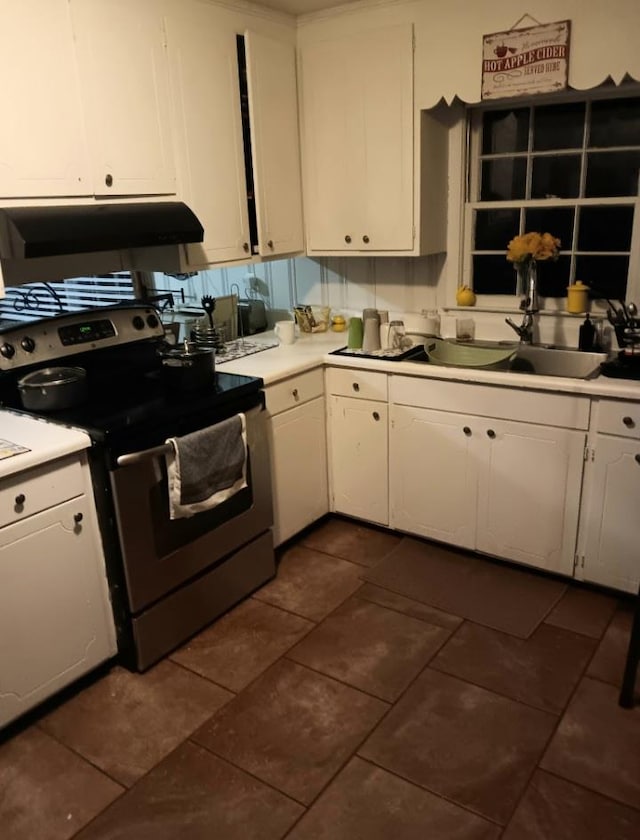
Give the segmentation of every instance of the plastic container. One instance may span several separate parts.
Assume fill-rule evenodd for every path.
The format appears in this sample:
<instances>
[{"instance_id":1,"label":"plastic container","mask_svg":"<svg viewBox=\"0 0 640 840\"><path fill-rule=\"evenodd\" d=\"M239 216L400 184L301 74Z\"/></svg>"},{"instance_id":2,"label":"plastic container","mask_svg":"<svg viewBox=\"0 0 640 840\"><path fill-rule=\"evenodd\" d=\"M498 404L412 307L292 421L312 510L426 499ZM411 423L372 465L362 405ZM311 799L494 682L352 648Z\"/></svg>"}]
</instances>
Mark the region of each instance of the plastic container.
<instances>
[{"instance_id":1,"label":"plastic container","mask_svg":"<svg viewBox=\"0 0 640 840\"><path fill-rule=\"evenodd\" d=\"M579 281L577 281L574 285L567 287L567 296L566 311L571 313L578 314L587 312L589 305L588 293L590 288Z\"/></svg>"}]
</instances>

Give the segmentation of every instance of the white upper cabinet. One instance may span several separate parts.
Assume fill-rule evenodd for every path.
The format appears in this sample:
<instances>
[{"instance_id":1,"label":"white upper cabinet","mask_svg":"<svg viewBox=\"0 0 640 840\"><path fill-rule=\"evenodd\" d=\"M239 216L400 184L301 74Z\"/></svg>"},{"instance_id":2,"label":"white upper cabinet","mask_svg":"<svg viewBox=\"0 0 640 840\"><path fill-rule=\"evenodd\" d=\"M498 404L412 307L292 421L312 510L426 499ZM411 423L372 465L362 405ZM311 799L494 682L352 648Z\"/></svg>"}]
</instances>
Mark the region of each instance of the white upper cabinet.
<instances>
[{"instance_id":1,"label":"white upper cabinet","mask_svg":"<svg viewBox=\"0 0 640 840\"><path fill-rule=\"evenodd\" d=\"M86 146L68 5L67 0L1 0L0 63L3 80L3 113L0 137L0 198L8 198L93 195Z\"/></svg>"},{"instance_id":2,"label":"white upper cabinet","mask_svg":"<svg viewBox=\"0 0 640 840\"><path fill-rule=\"evenodd\" d=\"M414 212L413 33L411 24L404 24L303 45L301 57L305 209L307 220L307 243L309 252L386 252L411 251L414 246Z\"/></svg>"},{"instance_id":3,"label":"white upper cabinet","mask_svg":"<svg viewBox=\"0 0 640 840\"><path fill-rule=\"evenodd\" d=\"M263 256L290 253L303 250L304 244L299 134L298 129L296 62L294 46L254 32L247 32L245 36L253 167L259 253Z\"/></svg>"},{"instance_id":4,"label":"white upper cabinet","mask_svg":"<svg viewBox=\"0 0 640 840\"><path fill-rule=\"evenodd\" d=\"M188 246L188 260L190 267L250 257L250 242L240 102L236 33L231 28L218 26L219 10L210 5L192 2L186 5L175 5L166 22L174 113L173 117L176 139L176 157L180 197L191 207L206 229L203 245Z\"/></svg>"},{"instance_id":5,"label":"white upper cabinet","mask_svg":"<svg viewBox=\"0 0 640 840\"><path fill-rule=\"evenodd\" d=\"M168 71L162 15L159 4L152 0L70 0L72 19L92 173L93 195L104 196L175 194L175 174L171 136L171 120Z\"/></svg>"}]
</instances>

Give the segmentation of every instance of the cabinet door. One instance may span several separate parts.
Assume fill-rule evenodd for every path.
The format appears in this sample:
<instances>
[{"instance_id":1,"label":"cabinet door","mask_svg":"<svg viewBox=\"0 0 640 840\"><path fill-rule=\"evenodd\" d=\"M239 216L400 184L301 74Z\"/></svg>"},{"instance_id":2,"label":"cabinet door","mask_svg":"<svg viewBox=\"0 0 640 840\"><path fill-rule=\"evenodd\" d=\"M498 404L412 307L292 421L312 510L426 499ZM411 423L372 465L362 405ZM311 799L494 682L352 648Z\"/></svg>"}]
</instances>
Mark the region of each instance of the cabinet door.
<instances>
[{"instance_id":1,"label":"cabinet door","mask_svg":"<svg viewBox=\"0 0 640 840\"><path fill-rule=\"evenodd\" d=\"M384 525L388 525L388 409L385 403L342 397L330 396L330 450L332 510Z\"/></svg>"},{"instance_id":2,"label":"cabinet door","mask_svg":"<svg viewBox=\"0 0 640 840\"><path fill-rule=\"evenodd\" d=\"M82 496L0 530L0 726L13 719L115 654L113 621L108 604L103 561L94 519L86 496ZM82 521L79 526L73 518L82 513Z\"/></svg>"},{"instance_id":3,"label":"cabinet door","mask_svg":"<svg viewBox=\"0 0 640 840\"><path fill-rule=\"evenodd\" d=\"M481 418L478 432L488 444L483 449L483 462L479 473L478 516L476 547L481 551L566 575L573 575L585 441L585 433L518 422L497 421Z\"/></svg>"},{"instance_id":4,"label":"cabinet door","mask_svg":"<svg viewBox=\"0 0 640 840\"><path fill-rule=\"evenodd\" d=\"M272 477L274 512L274 545L279 545L328 512L325 402L323 396L300 406L281 413L272 418Z\"/></svg>"},{"instance_id":5,"label":"cabinet door","mask_svg":"<svg viewBox=\"0 0 640 840\"><path fill-rule=\"evenodd\" d=\"M254 186L256 205L259 253L265 256L301 251L304 247L298 118L295 49L293 45L280 42L254 32L245 33Z\"/></svg>"},{"instance_id":6,"label":"cabinet door","mask_svg":"<svg viewBox=\"0 0 640 840\"><path fill-rule=\"evenodd\" d=\"M392 405L390 431L390 477L391 527L472 549L475 543L478 471L477 418L445 412L396 405Z\"/></svg>"},{"instance_id":7,"label":"cabinet door","mask_svg":"<svg viewBox=\"0 0 640 840\"><path fill-rule=\"evenodd\" d=\"M586 507L583 525L585 539L580 551L584 556L584 567L581 571L586 580L626 591L637 592L640 581L640 561L638 517L638 501L640 497L640 441L597 434L594 461L589 463L585 481Z\"/></svg>"},{"instance_id":8,"label":"cabinet door","mask_svg":"<svg viewBox=\"0 0 640 840\"><path fill-rule=\"evenodd\" d=\"M0 134L0 198L93 195L86 146L78 80L75 66L73 40L67 0L21 0L2 3L2 23L0 27L0 64L4 81L2 130Z\"/></svg>"},{"instance_id":9,"label":"cabinet door","mask_svg":"<svg viewBox=\"0 0 640 840\"><path fill-rule=\"evenodd\" d=\"M384 251L411 250L413 246L413 43L412 25L407 24L304 46L302 57L303 109L306 209L308 220L308 250L313 251Z\"/></svg>"},{"instance_id":10,"label":"cabinet door","mask_svg":"<svg viewBox=\"0 0 640 840\"><path fill-rule=\"evenodd\" d=\"M93 174L94 193L102 196L160 194L175 194L175 169L173 159L168 70L162 20L158 4L152 0L70 0Z\"/></svg>"},{"instance_id":11,"label":"cabinet door","mask_svg":"<svg viewBox=\"0 0 640 840\"><path fill-rule=\"evenodd\" d=\"M170 63L179 195L193 210L203 224L205 231L203 244L187 246L189 263L192 267L250 257L250 245L243 138L241 118L236 33L225 22L220 23L220 11L213 6L199 3L175 4L166 22Z\"/></svg>"}]
</instances>

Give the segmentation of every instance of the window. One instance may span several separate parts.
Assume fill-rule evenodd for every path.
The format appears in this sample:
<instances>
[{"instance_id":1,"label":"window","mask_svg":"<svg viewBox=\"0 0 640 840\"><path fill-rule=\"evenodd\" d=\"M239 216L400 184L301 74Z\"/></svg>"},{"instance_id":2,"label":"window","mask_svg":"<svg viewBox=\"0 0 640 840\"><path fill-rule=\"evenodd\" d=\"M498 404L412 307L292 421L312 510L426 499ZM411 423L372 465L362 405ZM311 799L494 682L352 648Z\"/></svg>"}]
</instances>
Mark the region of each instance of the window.
<instances>
[{"instance_id":1,"label":"window","mask_svg":"<svg viewBox=\"0 0 640 840\"><path fill-rule=\"evenodd\" d=\"M37 282L6 288L6 297L0 300L0 330L20 322L26 322L48 317L64 312L76 312L95 307L111 305L135 298L133 281L130 272L121 272L113 274L79 277L49 282Z\"/></svg>"},{"instance_id":2,"label":"window","mask_svg":"<svg viewBox=\"0 0 640 840\"><path fill-rule=\"evenodd\" d=\"M565 298L567 285L579 280L602 292L597 297L626 298L634 266L634 251L640 250L640 231L635 232L638 204L638 178L640 167L640 97L546 104L473 111L470 118L471 136L465 226L467 264L464 269L478 295L515 295L517 274L505 258L506 247L512 236L529 231L549 232L562 241L559 261L542 263L538 272L540 296L544 298ZM549 301L544 308L555 308Z\"/></svg>"}]
</instances>

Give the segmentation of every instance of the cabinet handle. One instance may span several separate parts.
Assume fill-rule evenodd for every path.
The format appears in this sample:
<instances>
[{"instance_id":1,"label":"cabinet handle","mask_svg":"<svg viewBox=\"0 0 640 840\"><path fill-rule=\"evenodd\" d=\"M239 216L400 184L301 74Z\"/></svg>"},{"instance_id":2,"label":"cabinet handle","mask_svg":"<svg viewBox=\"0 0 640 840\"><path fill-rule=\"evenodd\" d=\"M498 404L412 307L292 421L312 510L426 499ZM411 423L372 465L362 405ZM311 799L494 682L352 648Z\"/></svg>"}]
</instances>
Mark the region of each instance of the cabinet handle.
<instances>
[{"instance_id":1,"label":"cabinet handle","mask_svg":"<svg viewBox=\"0 0 640 840\"><path fill-rule=\"evenodd\" d=\"M365 244L368 244L370 241L370 239L368 235L363 235L362 239Z\"/></svg>"},{"instance_id":2,"label":"cabinet handle","mask_svg":"<svg viewBox=\"0 0 640 840\"><path fill-rule=\"evenodd\" d=\"M243 246L243 250L248 253L249 251L249 244L246 242L244 242L242 248Z\"/></svg>"},{"instance_id":3,"label":"cabinet handle","mask_svg":"<svg viewBox=\"0 0 640 840\"><path fill-rule=\"evenodd\" d=\"M274 244L272 239L268 240L267 245L270 249L272 249L274 248Z\"/></svg>"},{"instance_id":4,"label":"cabinet handle","mask_svg":"<svg viewBox=\"0 0 640 840\"><path fill-rule=\"evenodd\" d=\"M634 456L635 457L635 461L639 464L640 464L640 453L639 453Z\"/></svg>"},{"instance_id":5,"label":"cabinet handle","mask_svg":"<svg viewBox=\"0 0 640 840\"><path fill-rule=\"evenodd\" d=\"M377 421L381 420L380 419L380 414L376 411L374 411L372 415L374 420Z\"/></svg>"},{"instance_id":6,"label":"cabinet handle","mask_svg":"<svg viewBox=\"0 0 640 840\"><path fill-rule=\"evenodd\" d=\"M488 429L487 432L487 436L492 439L494 439L496 436L496 432L492 429Z\"/></svg>"},{"instance_id":7,"label":"cabinet handle","mask_svg":"<svg viewBox=\"0 0 640 840\"><path fill-rule=\"evenodd\" d=\"M105 185L110 188L113 184L113 177L110 173L105 176Z\"/></svg>"},{"instance_id":8,"label":"cabinet handle","mask_svg":"<svg viewBox=\"0 0 640 840\"><path fill-rule=\"evenodd\" d=\"M82 522L83 520L83 514L79 512L75 514L74 514L73 518L75 523L78 524Z\"/></svg>"},{"instance_id":9,"label":"cabinet handle","mask_svg":"<svg viewBox=\"0 0 640 840\"><path fill-rule=\"evenodd\" d=\"M25 505L24 504L26 500L26 496L25 495L21 493L15 497L15 505L19 507L23 505Z\"/></svg>"},{"instance_id":10,"label":"cabinet handle","mask_svg":"<svg viewBox=\"0 0 640 840\"><path fill-rule=\"evenodd\" d=\"M350 235L346 234L344 238L346 243L348 244L351 243L352 239Z\"/></svg>"},{"instance_id":11,"label":"cabinet handle","mask_svg":"<svg viewBox=\"0 0 640 840\"><path fill-rule=\"evenodd\" d=\"M463 431L466 436L470 436L472 435L472 431L470 427L466 426L464 428L463 426Z\"/></svg>"},{"instance_id":12,"label":"cabinet handle","mask_svg":"<svg viewBox=\"0 0 640 840\"><path fill-rule=\"evenodd\" d=\"M294 399L294 400L298 401L299 399L299 393L297 388L296 388L292 390L292 395Z\"/></svg>"},{"instance_id":13,"label":"cabinet handle","mask_svg":"<svg viewBox=\"0 0 640 840\"><path fill-rule=\"evenodd\" d=\"M628 416L624 416L626 417L623 417L623 424L628 428L633 428L635 427L635 423L632 417Z\"/></svg>"},{"instance_id":14,"label":"cabinet handle","mask_svg":"<svg viewBox=\"0 0 640 840\"><path fill-rule=\"evenodd\" d=\"M352 387L355 392L359 392L360 388L359 384L358 383L354 383L353 382Z\"/></svg>"}]
</instances>

